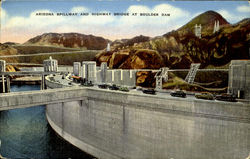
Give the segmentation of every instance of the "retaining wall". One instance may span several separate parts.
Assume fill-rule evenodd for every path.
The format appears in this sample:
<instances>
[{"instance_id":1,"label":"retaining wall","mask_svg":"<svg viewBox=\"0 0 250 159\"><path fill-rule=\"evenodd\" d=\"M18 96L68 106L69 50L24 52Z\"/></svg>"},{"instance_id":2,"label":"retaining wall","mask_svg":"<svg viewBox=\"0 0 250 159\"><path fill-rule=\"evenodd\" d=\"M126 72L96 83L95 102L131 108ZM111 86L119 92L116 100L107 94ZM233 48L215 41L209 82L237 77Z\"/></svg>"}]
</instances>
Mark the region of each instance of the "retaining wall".
<instances>
[{"instance_id":1,"label":"retaining wall","mask_svg":"<svg viewBox=\"0 0 250 159\"><path fill-rule=\"evenodd\" d=\"M110 158L161 159L169 159L167 158L179 159L246 159L250 152L250 108L249 104L199 100L197 99L185 99L169 97L162 97L130 92L126 93L100 89L88 88L86 91L86 96L82 100L56 104L47 105L47 109L46 113L49 122L56 132L71 143L83 150L99 158L110 159Z\"/></svg>"}]
</instances>

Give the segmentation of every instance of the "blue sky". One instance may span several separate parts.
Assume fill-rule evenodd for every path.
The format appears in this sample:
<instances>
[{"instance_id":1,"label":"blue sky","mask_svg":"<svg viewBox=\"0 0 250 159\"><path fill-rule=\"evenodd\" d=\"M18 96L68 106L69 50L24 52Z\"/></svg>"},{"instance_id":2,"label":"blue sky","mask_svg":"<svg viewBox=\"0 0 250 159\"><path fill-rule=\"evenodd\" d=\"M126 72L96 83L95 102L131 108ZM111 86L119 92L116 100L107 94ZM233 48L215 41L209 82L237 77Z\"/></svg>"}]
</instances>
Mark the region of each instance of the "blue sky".
<instances>
[{"instance_id":1,"label":"blue sky","mask_svg":"<svg viewBox=\"0 0 250 159\"><path fill-rule=\"evenodd\" d=\"M30 38L46 32L56 32L60 33L65 32L77 32L85 34L91 34L111 39L111 40L125 38L130 38L138 35L157 36L178 28L186 23L196 16L208 10L213 10L219 13L231 23L235 23L244 18L250 17L250 7L248 1L166 1L69 1L7 1L2 2L1 19L1 42L12 41L23 43ZM58 16L49 17L43 16L36 16L35 13L42 13L44 12L56 13L58 12L62 13L75 12L81 13L82 12L108 12L112 13L117 12L127 12L131 13L135 12L140 13L170 13L170 17L164 17L160 16L156 17L143 17L139 16L133 17L126 17L104 16L100 17L88 16L77 16L73 17L63 16L58 17Z\"/></svg>"}]
</instances>

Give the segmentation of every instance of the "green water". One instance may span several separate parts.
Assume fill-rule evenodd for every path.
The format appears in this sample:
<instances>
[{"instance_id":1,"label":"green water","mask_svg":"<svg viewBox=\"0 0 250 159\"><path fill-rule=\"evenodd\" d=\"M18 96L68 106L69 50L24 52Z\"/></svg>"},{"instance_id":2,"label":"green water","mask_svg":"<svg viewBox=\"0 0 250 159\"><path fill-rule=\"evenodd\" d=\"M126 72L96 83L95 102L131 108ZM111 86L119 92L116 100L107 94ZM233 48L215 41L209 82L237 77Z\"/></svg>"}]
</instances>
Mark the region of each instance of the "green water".
<instances>
[{"instance_id":1,"label":"green water","mask_svg":"<svg viewBox=\"0 0 250 159\"><path fill-rule=\"evenodd\" d=\"M89 159L93 158L93 157L83 152L67 142L58 136L50 126L46 120L45 111L45 106L38 106L34 107L20 109L17 109L4 111L0 111L0 139L1 141L0 154L5 157L13 159L64 159L73 158L80 159ZM14 85L10 87L12 92L32 90L39 90L41 86L37 85L28 85L18 86Z\"/></svg>"}]
</instances>

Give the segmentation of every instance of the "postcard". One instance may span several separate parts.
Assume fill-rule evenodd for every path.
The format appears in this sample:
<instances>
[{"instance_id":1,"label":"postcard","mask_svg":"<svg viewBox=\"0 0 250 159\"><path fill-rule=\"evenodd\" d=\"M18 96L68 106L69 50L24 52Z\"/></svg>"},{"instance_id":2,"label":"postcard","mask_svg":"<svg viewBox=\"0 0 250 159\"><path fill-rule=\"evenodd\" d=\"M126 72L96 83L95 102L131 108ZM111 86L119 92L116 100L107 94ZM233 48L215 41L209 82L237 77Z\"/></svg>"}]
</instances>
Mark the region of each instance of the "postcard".
<instances>
[{"instance_id":1,"label":"postcard","mask_svg":"<svg viewBox=\"0 0 250 159\"><path fill-rule=\"evenodd\" d=\"M138 0L124 1L116 0L48 1L38 0L24 1L5 0L1 2L0 41L0 159L31 158L40 159L83 158L87 159L92 158L108 159L112 158L153 159L250 159L250 17L250 1L170 1Z\"/></svg>"}]
</instances>

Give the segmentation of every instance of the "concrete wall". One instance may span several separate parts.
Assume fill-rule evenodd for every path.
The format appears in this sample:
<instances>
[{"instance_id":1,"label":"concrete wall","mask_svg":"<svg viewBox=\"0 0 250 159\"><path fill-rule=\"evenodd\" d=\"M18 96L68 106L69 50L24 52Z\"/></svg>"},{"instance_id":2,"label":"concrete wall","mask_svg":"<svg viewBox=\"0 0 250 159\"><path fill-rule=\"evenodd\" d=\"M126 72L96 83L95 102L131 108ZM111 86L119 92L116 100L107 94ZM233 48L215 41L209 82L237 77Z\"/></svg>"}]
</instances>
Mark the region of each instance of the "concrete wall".
<instances>
[{"instance_id":1,"label":"concrete wall","mask_svg":"<svg viewBox=\"0 0 250 159\"><path fill-rule=\"evenodd\" d=\"M176 98L161 94L155 96L151 95L147 95L137 91L123 92L99 89L94 87L71 87L73 88L54 89L39 91L15 92L0 95L0 110L11 109L44 104L48 103L46 110L46 115L49 122L53 129L66 140L83 150L99 158L109 159L114 158L156 159L160 158L189 159L246 159L250 151L250 104L239 102L232 103L228 102L199 100L191 97L184 99L180 98ZM58 83L49 82L47 86L58 87Z\"/></svg>"},{"instance_id":2,"label":"concrete wall","mask_svg":"<svg viewBox=\"0 0 250 159\"><path fill-rule=\"evenodd\" d=\"M250 60L232 60L230 65L229 72L229 92L238 96L238 91L242 91L242 98L250 100Z\"/></svg>"},{"instance_id":3,"label":"concrete wall","mask_svg":"<svg viewBox=\"0 0 250 159\"><path fill-rule=\"evenodd\" d=\"M73 144L85 151L99 158L123 158L148 159L167 159L169 158L178 159L245 159L250 153L250 104L211 101L183 99L170 97L164 97L148 95L137 93L129 93L117 92L92 88L87 88L85 96L81 100L69 102L48 105L46 110L48 121L58 134Z\"/></svg>"},{"instance_id":4,"label":"concrete wall","mask_svg":"<svg viewBox=\"0 0 250 159\"><path fill-rule=\"evenodd\" d=\"M136 70L132 70L116 69L108 69L106 73L106 83L114 84L118 85L133 86L131 87L136 86ZM102 70L97 70L97 83L101 83L102 78L101 71ZM113 79L112 77L113 75Z\"/></svg>"},{"instance_id":5,"label":"concrete wall","mask_svg":"<svg viewBox=\"0 0 250 159\"><path fill-rule=\"evenodd\" d=\"M6 70L6 61L2 60L0 60L0 72L5 72Z\"/></svg>"}]
</instances>

